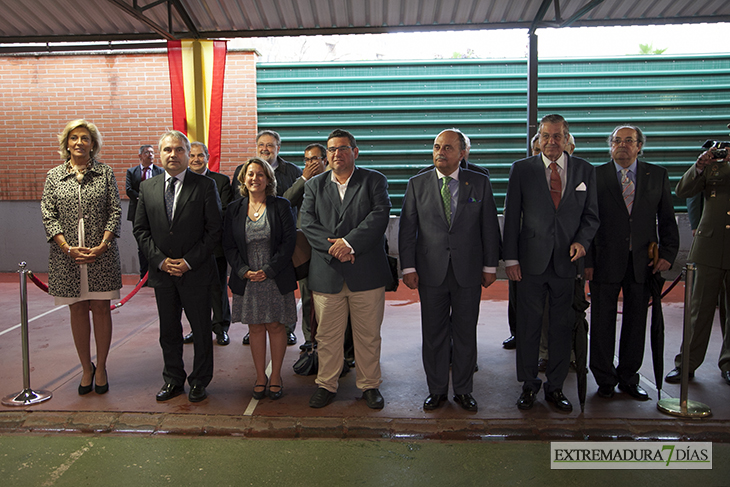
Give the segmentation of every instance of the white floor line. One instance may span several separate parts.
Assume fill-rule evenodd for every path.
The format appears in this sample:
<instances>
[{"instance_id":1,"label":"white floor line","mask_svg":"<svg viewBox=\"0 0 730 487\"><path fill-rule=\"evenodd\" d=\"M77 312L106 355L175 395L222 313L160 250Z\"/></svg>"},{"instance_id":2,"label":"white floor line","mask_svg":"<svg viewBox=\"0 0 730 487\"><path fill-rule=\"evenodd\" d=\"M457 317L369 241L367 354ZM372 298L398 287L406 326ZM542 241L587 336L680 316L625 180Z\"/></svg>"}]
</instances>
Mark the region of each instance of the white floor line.
<instances>
[{"instance_id":1,"label":"white floor line","mask_svg":"<svg viewBox=\"0 0 730 487\"><path fill-rule=\"evenodd\" d=\"M28 320L29 323L45 316L56 311L68 307L64 305L65 306L60 306L50 310L42 314ZM21 327L22 323L20 323L16 325L5 330L1 332L0 331L0 336L1 336L20 327Z\"/></svg>"},{"instance_id":2,"label":"white floor line","mask_svg":"<svg viewBox=\"0 0 730 487\"><path fill-rule=\"evenodd\" d=\"M242 416L252 416L259 401L259 400L252 398ZM270 377L272 370L272 364L270 360L265 371L267 377ZM301 298L297 302L297 314L301 309Z\"/></svg>"}]
</instances>

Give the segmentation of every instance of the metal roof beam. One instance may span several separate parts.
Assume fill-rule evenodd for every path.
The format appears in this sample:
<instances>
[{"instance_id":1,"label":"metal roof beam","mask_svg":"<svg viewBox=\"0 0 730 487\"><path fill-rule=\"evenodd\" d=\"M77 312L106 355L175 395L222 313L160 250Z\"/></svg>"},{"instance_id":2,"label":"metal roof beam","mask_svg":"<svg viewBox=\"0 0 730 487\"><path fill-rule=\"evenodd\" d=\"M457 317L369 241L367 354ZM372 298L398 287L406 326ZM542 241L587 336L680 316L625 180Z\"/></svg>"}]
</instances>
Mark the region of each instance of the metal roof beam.
<instances>
[{"instance_id":1,"label":"metal roof beam","mask_svg":"<svg viewBox=\"0 0 730 487\"><path fill-rule=\"evenodd\" d=\"M169 31L144 15L144 10L151 7L153 5L149 5L146 7L138 7L136 0L134 1L134 5L131 6L122 0L107 0L112 4L119 8L129 15L142 22L148 26L164 38L168 40L176 40L176 38L172 32L172 26L170 25ZM154 6L160 3L159 2L155 2Z\"/></svg>"}]
</instances>

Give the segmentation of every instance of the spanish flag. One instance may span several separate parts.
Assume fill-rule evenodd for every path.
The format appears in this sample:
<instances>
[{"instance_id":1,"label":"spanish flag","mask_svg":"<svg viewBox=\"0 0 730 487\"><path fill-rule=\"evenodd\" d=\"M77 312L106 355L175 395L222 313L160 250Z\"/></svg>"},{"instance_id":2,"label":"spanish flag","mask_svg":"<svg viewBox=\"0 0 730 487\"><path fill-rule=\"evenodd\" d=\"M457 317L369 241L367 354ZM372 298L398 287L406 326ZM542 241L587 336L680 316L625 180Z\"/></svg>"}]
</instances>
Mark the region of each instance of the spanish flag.
<instances>
[{"instance_id":1,"label":"spanish flag","mask_svg":"<svg viewBox=\"0 0 730 487\"><path fill-rule=\"evenodd\" d=\"M168 41L168 57L171 87L173 128L187 135L190 140L205 143L209 151L209 169L218 173L220 166L222 110L225 67L227 48L226 41L194 40L182 40L180 41Z\"/></svg>"}]
</instances>

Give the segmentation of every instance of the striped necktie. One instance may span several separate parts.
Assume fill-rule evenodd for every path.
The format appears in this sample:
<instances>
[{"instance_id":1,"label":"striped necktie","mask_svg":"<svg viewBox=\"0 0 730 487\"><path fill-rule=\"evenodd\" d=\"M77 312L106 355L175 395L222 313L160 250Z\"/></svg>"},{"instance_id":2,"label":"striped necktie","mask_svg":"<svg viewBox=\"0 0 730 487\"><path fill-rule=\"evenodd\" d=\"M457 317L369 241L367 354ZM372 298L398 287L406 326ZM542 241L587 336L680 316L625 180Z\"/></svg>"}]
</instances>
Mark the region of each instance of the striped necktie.
<instances>
[{"instance_id":1,"label":"striped necktie","mask_svg":"<svg viewBox=\"0 0 730 487\"><path fill-rule=\"evenodd\" d=\"M621 175L622 195L627 209L629 214L631 214L635 195L635 185L631 180L628 175L628 169L621 169Z\"/></svg>"},{"instance_id":2,"label":"striped necktie","mask_svg":"<svg viewBox=\"0 0 730 487\"><path fill-rule=\"evenodd\" d=\"M166 212L168 217L168 221L171 222L173 217L173 213L175 193L175 187L177 180L174 176L169 181L167 189L165 193L165 200Z\"/></svg>"}]
</instances>

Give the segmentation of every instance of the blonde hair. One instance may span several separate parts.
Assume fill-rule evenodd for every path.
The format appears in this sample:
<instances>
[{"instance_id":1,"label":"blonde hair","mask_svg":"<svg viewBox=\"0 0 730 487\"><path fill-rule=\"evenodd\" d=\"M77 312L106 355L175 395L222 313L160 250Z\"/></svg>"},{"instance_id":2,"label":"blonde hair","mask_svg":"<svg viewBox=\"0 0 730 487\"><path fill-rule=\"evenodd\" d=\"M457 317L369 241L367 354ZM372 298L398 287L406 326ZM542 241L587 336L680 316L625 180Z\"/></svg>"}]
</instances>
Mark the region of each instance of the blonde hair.
<instances>
[{"instance_id":1,"label":"blonde hair","mask_svg":"<svg viewBox=\"0 0 730 487\"><path fill-rule=\"evenodd\" d=\"M68 149L68 140L70 133L78 128L83 128L89 131L92 141L92 148L90 152L90 158L94 160L102 148L102 137L96 125L83 119L78 119L69 122L58 136L59 146L59 153L64 161L70 160L70 153Z\"/></svg>"},{"instance_id":2,"label":"blonde hair","mask_svg":"<svg viewBox=\"0 0 730 487\"><path fill-rule=\"evenodd\" d=\"M245 176L249 166L252 164L257 164L262 167L267 178L267 182L265 190L265 194L268 196L276 196L276 182L274 171L268 162L258 157L254 157L245 162L237 177L240 184L240 192L243 197L249 197L249 192L245 185Z\"/></svg>"}]
</instances>

